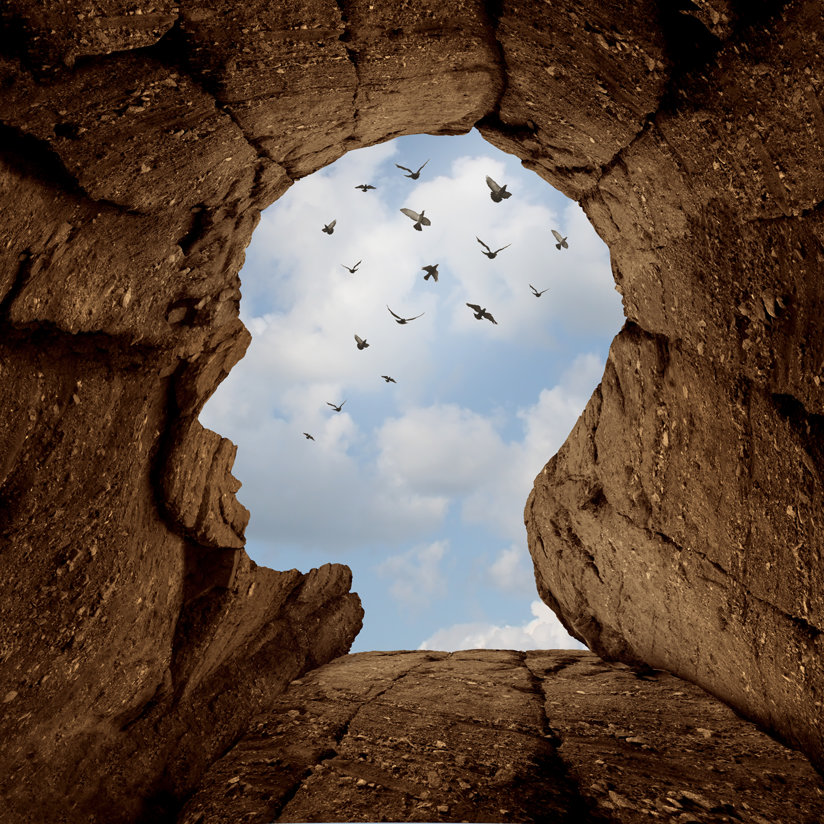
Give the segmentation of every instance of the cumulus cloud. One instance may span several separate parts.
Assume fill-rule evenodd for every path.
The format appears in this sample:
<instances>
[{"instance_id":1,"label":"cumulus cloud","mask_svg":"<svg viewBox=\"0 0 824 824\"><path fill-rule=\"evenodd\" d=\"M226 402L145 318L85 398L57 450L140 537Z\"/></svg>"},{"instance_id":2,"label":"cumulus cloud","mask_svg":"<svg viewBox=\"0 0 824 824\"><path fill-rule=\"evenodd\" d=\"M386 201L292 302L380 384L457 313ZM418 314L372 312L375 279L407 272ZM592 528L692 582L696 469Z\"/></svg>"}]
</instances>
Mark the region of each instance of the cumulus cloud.
<instances>
[{"instance_id":1,"label":"cumulus cloud","mask_svg":"<svg viewBox=\"0 0 824 824\"><path fill-rule=\"evenodd\" d=\"M530 608L533 618L519 626L501 626L480 622L456 624L439 630L420 644L419 650L431 650L452 651L470 649L510 649L521 650L544 649L579 649L583 646L568 634L552 612L543 602L536 600L531 602Z\"/></svg>"},{"instance_id":2,"label":"cumulus cloud","mask_svg":"<svg viewBox=\"0 0 824 824\"><path fill-rule=\"evenodd\" d=\"M448 541L437 541L388 558L377 566L378 575L390 579L390 592L397 601L406 608L417 611L429 606L433 599L445 597L447 589L447 580L440 566L448 547Z\"/></svg>"},{"instance_id":3,"label":"cumulus cloud","mask_svg":"<svg viewBox=\"0 0 824 824\"><path fill-rule=\"evenodd\" d=\"M400 417L391 418L384 423L378 435L379 449L378 468L386 478L419 493L458 495L471 491L488 473L497 471L505 458L506 448L490 419L455 404L438 404L427 407L412 409Z\"/></svg>"},{"instance_id":4,"label":"cumulus cloud","mask_svg":"<svg viewBox=\"0 0 824 824\"><path fill-rule=\"evenodd\" d=\"M555 387L542 390L536 403L516 412L524 431L521 439L511 441L501 455L500 463L480 481L463 503L463 515L469 522L490 525L501 536L513 541L523 541L523 508L535 477L543 466L562 445L584 408L603 371L602 360L593 354L578 355Z\"/></svg>"},{"instance_id":5,"label":"cumulus cloud","mask_svg":"<svg viewBox=\"0 0 824 824\"><path fill-rule=\"evenodd\" d=\"M530 595L535 593L535 581L530 557L526 546L513 545L500 551L495 560L489 567L488 576L490 584L508 593L518 595Z\"/></svg>"}]
</instances>

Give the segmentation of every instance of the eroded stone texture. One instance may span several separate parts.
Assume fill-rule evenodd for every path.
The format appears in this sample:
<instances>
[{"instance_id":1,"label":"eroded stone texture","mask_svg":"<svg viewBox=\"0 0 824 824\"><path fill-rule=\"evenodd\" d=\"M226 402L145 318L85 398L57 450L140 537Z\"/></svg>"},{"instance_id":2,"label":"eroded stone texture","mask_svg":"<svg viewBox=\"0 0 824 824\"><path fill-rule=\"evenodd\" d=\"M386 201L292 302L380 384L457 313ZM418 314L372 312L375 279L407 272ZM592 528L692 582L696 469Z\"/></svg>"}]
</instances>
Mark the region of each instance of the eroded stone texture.
<instances>
[{"instance_id":1,"label":"eroded stone texture","mask_svg":"<svg viewBox=\"0 0 824 824\"><path fill-rule=\"evenodd\" d=\"M292 683L271 713L258 719L248 735L213 765L179 817L179 824L220 824L241 821L538 821L631 824L653 820L718 824L725 822L816 822L824 812L824 783L803 756L786 749L697 687L661 672L606 664L590 652L518 652L476 650L464 652L362 653L341 658Z\"/></svg>"},{"instance_id":2,"label":"eroded stone texture","mask_svg":"<svg viewBox=\"0 0 824 824\"><path fill-rule=\"evenodd\" d=\"M577 199L590 188L603 167L634 138L657 109L671 75L665 35L659 24L659 4L651 0L608 7L596 0L570 5L564 11L545 3L503 4L496 32L507 68L507 85L495 115L486 120L480 129L486 140L523 158L524 165L535 170L568 196Z\"/></svg>"},{"instance_id":3,"label":"eroded stone texture","mask_svg":"<svg viewBox=\"0 0 824 824\"><path fill-rule=\"evenodd\" d=\"M0 15L0 20L9 35L7 47L24 54L38 70L47 72L62 64L72 67L78 57L106 54L114 52L151 46L172 28L177 18L178 6L174 0L160 0L139 4L117 0L73 0L69 2L50 0L33 5L25 0L7 0Z\"/></svg>"},{"instance_id":4,"label":"eroded stone texture","mask_svg":"<svg viewBox=\"0 0 824 824\"><path fill-rule=\"evenodd\" d=\"M824 131L821 0L671 3L408 2L305 0L295 3L139 2L12 3L0 11L0 383L0 530L4 575L0 577L0 791L6 820L155 821L174 808L210 763L296 674L348 650L361 615L345 567L302 575L257 569L241 551L245 516L231 471L232 446L196 421L202 406L249 344L238 315L239 269L260 212L299 178L356 148L416 130L448 135L478 124L485 136L581 202L610 251L629 324L614 344L604 380L564 448L539 477L526 514L539 589L573 631L603 655L654 664L693 680L809 754L821 766L821 537L824 334L822 314Z\"/></svg>"}]
</instances>

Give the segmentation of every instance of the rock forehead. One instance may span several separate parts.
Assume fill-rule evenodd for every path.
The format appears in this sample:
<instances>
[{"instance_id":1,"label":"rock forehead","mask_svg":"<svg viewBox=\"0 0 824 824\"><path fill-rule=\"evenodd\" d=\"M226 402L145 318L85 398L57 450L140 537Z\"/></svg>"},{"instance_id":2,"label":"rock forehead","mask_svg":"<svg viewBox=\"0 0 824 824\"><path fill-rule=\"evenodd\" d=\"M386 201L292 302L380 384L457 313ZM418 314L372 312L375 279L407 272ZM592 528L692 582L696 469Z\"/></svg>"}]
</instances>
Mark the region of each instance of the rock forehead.
<instances>
[{"instance_id":1,"label":"rock forehead","mask_svg":"<svg viewBox=\"0 0 824 824\"><path fill-rule=\"evenodd\" d=\"M152 820L175 808L208 766L295 675L347 651L361 614L346 568L332 566L306 575L258 569L241 550L247 514L235 498L232 445L196 421L202 405L247 348L249 337L238 318L239 268L260 211L304 175L355 148L407 133L455 134L473 127L581 203L607 244L629 323L614 343L603 381L566 444L539 476L527 507L527 526L540 593L572 631L603 656L664 668L697 683L821 763L821 457L824 351L821 280L824 122L820 2L696 3L683 13L658 3L415 2L309 0L297 3L84 3L48 8L15 0L0 13L0 191L4 230L0 253L0 537L2 548L0 678L4 703L0 789L12 821L40 819Z\"/></svg>"}]
</instances>

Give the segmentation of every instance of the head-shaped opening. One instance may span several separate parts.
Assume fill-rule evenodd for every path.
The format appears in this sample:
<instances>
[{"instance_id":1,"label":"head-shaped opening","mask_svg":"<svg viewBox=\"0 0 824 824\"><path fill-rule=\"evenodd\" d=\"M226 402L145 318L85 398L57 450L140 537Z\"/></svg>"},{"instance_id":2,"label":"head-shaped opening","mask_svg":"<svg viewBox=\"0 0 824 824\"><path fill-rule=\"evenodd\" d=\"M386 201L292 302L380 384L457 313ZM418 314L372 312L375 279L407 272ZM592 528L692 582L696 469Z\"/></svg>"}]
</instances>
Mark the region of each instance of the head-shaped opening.
<instances>
[{"instance_id":1,"label":"head-shaped opening","mask_svg":"<svg viewBox=\"0 0 824 824\"><path fill-rule=\"evenodd\" d=\"M234 473L244 486L238 497L251 511L246 548L254 560L274 569L306 569L332 561L349 564L366 614L354 649L552 648L577 645L537 595L523 522L523 509L535 476L563 442L602 376L608 348L623 319L605 248L579 207L474 132L458 137L408 136L353 152L290 188L261 218L242 269L241 317L252 333L252 346L201 413L201 422L238 444ZM417 230L402 208L424 213L430 222Z\"/></svg>"}]
</instances>

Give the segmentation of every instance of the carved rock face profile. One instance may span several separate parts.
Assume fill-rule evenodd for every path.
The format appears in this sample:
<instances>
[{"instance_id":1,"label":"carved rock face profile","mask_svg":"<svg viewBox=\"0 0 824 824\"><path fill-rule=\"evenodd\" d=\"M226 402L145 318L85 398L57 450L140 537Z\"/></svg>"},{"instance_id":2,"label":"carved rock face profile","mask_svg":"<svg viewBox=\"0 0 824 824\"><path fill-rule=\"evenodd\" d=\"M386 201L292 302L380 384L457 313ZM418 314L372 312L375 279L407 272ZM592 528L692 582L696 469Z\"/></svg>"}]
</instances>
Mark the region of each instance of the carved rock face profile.
<instances>
[{"instance_id":1,"label":"carved rock face profile","mask_svg":"<svg viewBox=\"0 0 824 824\"><path fill-rule=\"evenodd\" d=\"M306 574L257 568L242 550L247 514L236 498L232 444L198 424L197 413L249 344L238 314L240 265L260 212L296 181L352 150L403 133L456 134L474 128L579 203L607 245L628 322L613 343L603 379L558 455L534 455L538 475L525 512L539 592L573 634L606 658L663 667L715 694L824 766L818 697L822 690L822 444L824 333L821 305L822 104L820 3L760 4L743 19L725 2L671 13L652 0L607 9L593 2L497 4L438 2L348 4L345 18L335 2L140 6L139 16L115 0L105 18L83 4L44 12L39 3L11 0L4 20L16 34L2 43L0 196L4 229L0 255L0 619L2 629L0 795L13 822L54 820L55 810L76 812L78 821L136 821L188 795L209 765L297 675L347 652L360 624L362 612L346 567L331 565ZM428 216L414 212L413 227L429 226Z\"/></svg>"}]
</instances>

